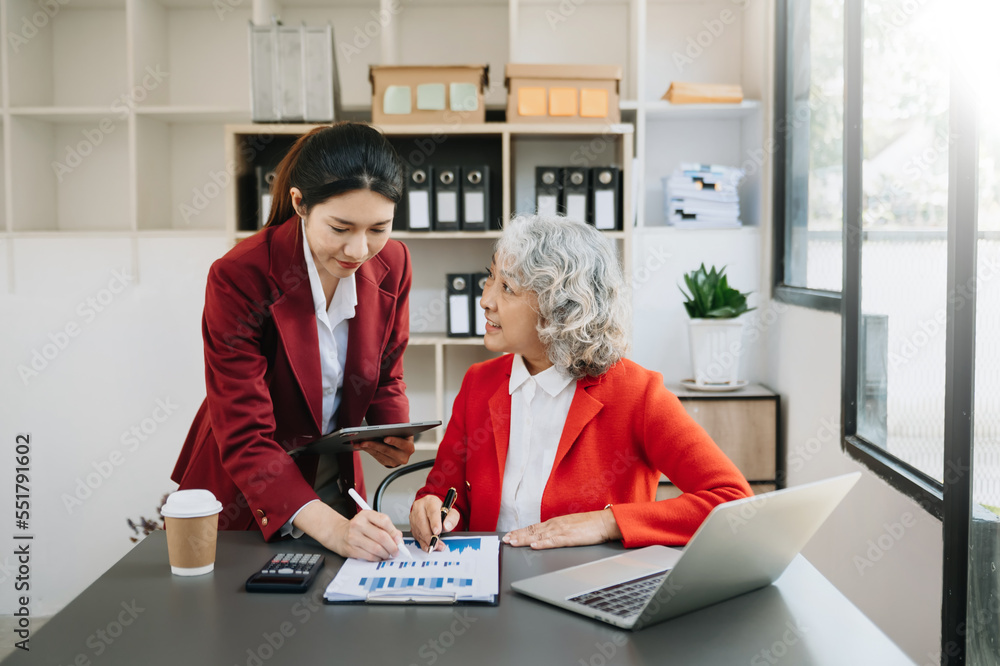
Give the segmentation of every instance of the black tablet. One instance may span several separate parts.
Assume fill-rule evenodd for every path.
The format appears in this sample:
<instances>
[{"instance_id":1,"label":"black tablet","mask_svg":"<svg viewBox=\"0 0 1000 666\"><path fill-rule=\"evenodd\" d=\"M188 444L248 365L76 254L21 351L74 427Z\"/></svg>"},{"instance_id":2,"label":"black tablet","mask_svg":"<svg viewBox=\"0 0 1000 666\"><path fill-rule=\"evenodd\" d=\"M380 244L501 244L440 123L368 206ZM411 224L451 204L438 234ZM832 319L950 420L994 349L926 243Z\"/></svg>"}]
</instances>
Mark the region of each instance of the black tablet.
<instances>
[{"instance_id":1,"label":"black tablet","mask_svg":"<svg viewBox=\"0 0 1000 666\"><path fill-rule=\"evenodd\" d=\"M342 428L315 440L304 446L289 451L289 455L313 455L349 452L353 451L353 443L368 440L380 440L387 436L404 437L413 436L419 433L441 425L441 420L423 422L403 423Z\"/></svg>"}]
</instances>

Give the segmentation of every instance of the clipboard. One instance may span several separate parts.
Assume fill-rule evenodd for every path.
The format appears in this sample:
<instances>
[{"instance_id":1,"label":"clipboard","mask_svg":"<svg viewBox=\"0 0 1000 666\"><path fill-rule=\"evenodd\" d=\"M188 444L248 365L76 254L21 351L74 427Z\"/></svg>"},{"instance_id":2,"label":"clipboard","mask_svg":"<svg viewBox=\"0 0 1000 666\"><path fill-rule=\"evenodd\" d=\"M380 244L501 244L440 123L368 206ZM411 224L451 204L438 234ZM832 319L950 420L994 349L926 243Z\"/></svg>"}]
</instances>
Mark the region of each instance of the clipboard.
<instances>
[{"instance_id":1,"label":"clipboard","mask_svg":"<svg viewBox=\"0 0 1000 666\"><path fill-rule=\"evenodd\" d=\"M288 451L290 456L328 454L353 452L353 443L358 441L377 440L390 436L401 437L413 436L419 433L442 425L440 420L432 421L376 425L342 428L317 439L303 446Z\"/></svg>"},{"instance_id":2,"label":"clipboard","mask_svg":"<svg viewBox=\"0 0 1000 666\"><path fill-rule=\"evenodd\" d=\"M454 595L424 595L416 596L407 594L379 593L369 593L364 600L342 600L332 601L324 597L323 601L325 605L415 605L450 606L491 606L495 607L499 605L500 594L495 595L491 601L483 600L461 599Z\"/></svg>"},{"instance_id":3,"label":"clipboard","mask_svg":"<svg viewBox=\"0 0 1000 666\"><path fill-rule=\"evenodd\" d=\"M457 571L453 574L424 571L419 567L392 571L384 570L373 573L360 574L353 572L334 595L341 598L330 599L330 590L341 575L340 571L330 582L323 596L323 603L327 605L419 605L450 606L498 606L501 594L500 585L502 578L502 549L497 541L495 576L496 582L495 593L464 597L452 590L416 591L412 588L392 589L388 587L376 590L369 590L363 594L349 591L358 581L358 575L396 577L404 576L415 577L445 575L462 576ZM497 536L487 533L457 533L445 538L446 543L449 538L464 539L483 537L496 540ZM491 565L476 575L489 574L490 578L482 577L479 580L492 580ZM492 553L485 552L481 555L487 561L492 562ZM415 542L411 536L406 536L404 542ZM361 563L368 568L375 563ZM356 561L348 560L342 567L351 563ZM361 578L360 583L364 584L367 579ZM386 564L394 560L385 560ZM484 560L479 560L481 566ZM408 566L415 567L415 563Z\"/></svg>"}]
</instances>

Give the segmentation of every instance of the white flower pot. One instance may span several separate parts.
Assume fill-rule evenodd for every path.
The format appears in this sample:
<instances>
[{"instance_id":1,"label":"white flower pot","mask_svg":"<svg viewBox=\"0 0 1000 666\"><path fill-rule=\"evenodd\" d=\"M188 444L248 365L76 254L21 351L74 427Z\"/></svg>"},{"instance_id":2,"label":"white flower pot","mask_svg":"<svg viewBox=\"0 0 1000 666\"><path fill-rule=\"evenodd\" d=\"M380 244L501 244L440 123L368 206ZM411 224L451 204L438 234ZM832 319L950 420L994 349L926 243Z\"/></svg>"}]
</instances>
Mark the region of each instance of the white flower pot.
<instances>
[{"instance_id":1,"label":"white flower pot","mask_svg":"<svg viewBox=\"0 0 1000 666\"><path fill-rule=\"evenodd\" d=\"M699 385L718 384L737 384L739 379L744 322L741 317L731 319L691 319L689 328L692 365L695 383Z\"/></svg>"}]
</instances>

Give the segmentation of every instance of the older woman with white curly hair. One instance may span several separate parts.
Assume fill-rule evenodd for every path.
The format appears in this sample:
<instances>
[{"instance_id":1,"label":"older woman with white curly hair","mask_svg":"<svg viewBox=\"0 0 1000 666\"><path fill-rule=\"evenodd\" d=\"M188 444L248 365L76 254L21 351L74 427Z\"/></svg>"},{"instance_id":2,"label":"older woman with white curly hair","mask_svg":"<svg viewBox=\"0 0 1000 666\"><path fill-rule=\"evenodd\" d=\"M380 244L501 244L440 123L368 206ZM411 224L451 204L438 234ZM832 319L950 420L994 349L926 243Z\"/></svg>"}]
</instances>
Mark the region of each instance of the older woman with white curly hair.
<instances>
[{"instance_id":1,"label":"older woman with white curly hair","mask_svg":"<svg viewBox=\"0 0 1000 666\"><path fill-rule=\"evenodd\" d=\"M486 318L485 347L505 355L468 368L432 470L411 509L409 526L422 547L428 548L432 537L454 529L506 532L503 541L511 545L550 548L621 540L626 547L685 544L715 505L752 494L740 472L664 386L662 376L623 358L628 348L630 312L622 270L609 241L594 228L560 217L520 216L508 222L496 248L481 302ZM655 492L662 473L683 493L677 498L655 501ZM439 513L449 487L457 490L457 499L443 523Z\"/></svg>"}]
</instances>

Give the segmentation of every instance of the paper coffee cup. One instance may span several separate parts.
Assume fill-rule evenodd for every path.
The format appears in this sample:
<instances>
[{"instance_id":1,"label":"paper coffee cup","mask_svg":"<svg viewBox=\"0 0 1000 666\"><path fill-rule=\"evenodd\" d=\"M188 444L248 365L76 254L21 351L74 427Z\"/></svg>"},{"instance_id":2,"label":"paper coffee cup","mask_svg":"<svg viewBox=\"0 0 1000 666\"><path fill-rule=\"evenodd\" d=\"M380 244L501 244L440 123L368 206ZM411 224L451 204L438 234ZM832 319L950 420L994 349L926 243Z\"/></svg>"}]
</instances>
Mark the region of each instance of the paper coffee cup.
<instances>
[{"instance_id":1,"label":"paper coffee cup","mask_svg":"<svg viewBox=\"0 0 1000 666\"><path fill-rule=\"evenodd\" d=\"M214 571L218 525L218 515L223 507L211 491L199 489L178 490L170 494L160 511L164 517L167 535L168 553L172 574L186 576L200 575Z\"/></svg>"}]
</instances>

